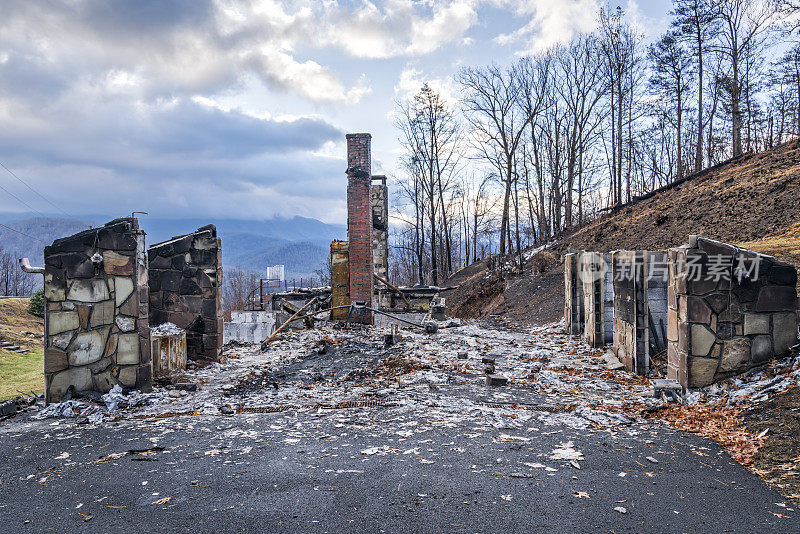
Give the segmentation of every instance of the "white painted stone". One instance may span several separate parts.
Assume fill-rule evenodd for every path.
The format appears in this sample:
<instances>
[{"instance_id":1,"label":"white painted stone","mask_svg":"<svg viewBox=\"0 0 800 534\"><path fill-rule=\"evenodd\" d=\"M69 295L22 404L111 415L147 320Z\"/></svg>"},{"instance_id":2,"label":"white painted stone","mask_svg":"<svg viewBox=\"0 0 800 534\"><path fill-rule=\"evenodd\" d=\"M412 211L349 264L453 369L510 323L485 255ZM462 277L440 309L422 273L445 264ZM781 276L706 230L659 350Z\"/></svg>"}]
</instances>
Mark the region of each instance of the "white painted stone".
<instances>
[{"instance_id":1,"label":"white painted stone","mask_svg":"<svg viewBox=\"0 0 800 534\"><path fill-rule=\"evenodd\" d=\"M108 287L104 279L77 279L72 282L67 295L67 299L82 302L100 302L109 298Z\"/></svg>"},{"instance_id":2,"label":"white painted stone","mask_svg":"<svg viewBox=\"0 0 800 534\"><path fill-rule=\"evenodd\" d=\"M691 345L692 355L699 356L707 356L716 340L715 334L703 325L697 324L691 324Z\"/></svg>"},{"instance_id":3,"label":"white painted stone","mask_svg":"<svg viewBox=\"0 0 800 534\"><path fill-rule=\"evenodd\" d=\"M76 329L79 327L79 318L77 312L72 311L60 312L48 312L47 315L48 335L52 335Z\"/></svg>"},{"instance_id":4,"label":"white painted stone","mask_svg":"<svg viewBox=\"0 0 800 534\"><path fill-rule=\"evenodd\" d=\"M123 334L119 335L117 346L117 363L120 365L131 365L139 363L139 355L138 334L134 333L135 334Z\"/></svg>"},{"instance_id":5,"label":"white painted stone","mask_svg":"<svg viewBox=\"0 0 800 534\"><path fill-rule=\"evenodd\" d=\"M70 385L74 386L75 391L81 391L91 389L92 383L92 377L90 369L86 367L77 367L62 371L54 375L49 381L48 387L49 399L52 401L58 402L68 389Z\"/></svg>"},{"instance_id":6,"label":"white painted stone","mask_svg":"<svg viewBox=\"0 0 800 534\"><path fill-rule=\"evenodd\" d=\"M135 319L132 317L122 315L118 315L115 319L115 323L119 329L123 332L129 332L135 330Z\"/></svg>"},{"instance_id":7,"label":"white painted stone","mask_svg":"<svg viewBox=\"0 0 800 534\"><path fill-rule=\"evenodd\" d=\"M105 328L91 331L78 333L67 350L69 362L71 366L82 366L97 361L102 358L109 329Z\"/></svg>"},{"instance_id":8,"label":"white painted stone","mask_svg":"<svg viewBox=\"0 0 800 534\"><path fill-rule=\"evenodd\" d=\"M115 296L116 306L122 305L132 293L134 288L133 281L127 277L115 277Z\"/></svg>"}]
</instances>

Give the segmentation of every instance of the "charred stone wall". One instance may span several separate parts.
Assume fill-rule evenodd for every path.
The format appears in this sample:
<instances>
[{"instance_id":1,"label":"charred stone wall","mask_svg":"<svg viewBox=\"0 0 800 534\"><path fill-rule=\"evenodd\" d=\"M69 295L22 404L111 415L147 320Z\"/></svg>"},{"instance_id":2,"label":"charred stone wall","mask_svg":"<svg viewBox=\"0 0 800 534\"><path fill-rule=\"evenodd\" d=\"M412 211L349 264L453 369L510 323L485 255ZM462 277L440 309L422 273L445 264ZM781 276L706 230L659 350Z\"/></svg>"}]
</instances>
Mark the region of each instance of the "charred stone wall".
<instances>
[{"instance_id":1,"label":"charred stone wall","mask_svg":"<svg viewBox=\"0 0 800 534\"><path fill-rule=\"evenodd\" d=\"M148 274L144 232L139 229L137 218L115 219L100 228L87 230L55 241L44 249L45 267L44 287L46 303L45 328L45 389L47 402L58 402L71 386L76 391L89 390L107 392L115 385L148 391L152 385L152 375L148 313Z\"/></svg>"},{"instance_id":2,"label":"charred stone wall","mask_svg":"<svg viewBox=\"0 0 800 534\"><path fill-rule=\"evenodd\" d=\"M383 279L388 280L388 191L386 183L386 176L373 176L371 188L372 226L372 248L373 254L374 272Z\"/></svg>"},{"instance_id":3,"label":"charred stone wall","mask_svg":"<svg viewBox=\"0 0 800 534\"><path fill-rule=\"evenodd\" d=\"M613 342L613 281L611 275L611 255L594 252L585 252L580 254L579 263L580 281L584 299L584 334L588 343L594 347L601 347L606 343Z\"/></svg>"},{"instance_id":4,"label":"charred stone wall","mask_svg":"<svg viewBox=\"0 0 800 534\"><path fill-rule=\"evenodd\" d=\"M150 289L150 319L154 327L169 321L186 330L187 358L194 360L219 360L223 343L223 321L221 309L222 259L221 241L213 224L199 229L195 232L153 245L148 249Z\"/></svg>"},{"instance_id":5,"label":"charred stone wall","mask_svg":"<svg viewBox=\"0 0 800 534\"><path fill-rule=\"evenodd\" d=\"M642 251L615 251L612 255L613 287L614 291L613 330L613 350L618 359L624 364L629 371L644 375L649 368L649 355L648 344L649 340L646 271L647 253Z\"/></svg>"},{"instance_id":6,"label":"charred stone wall","mask_svg":"<svg viewBox=\"0 0 800 534\"><path fill-rule=\"evenodd\" d=\"M698 236L691 236L688 246L670 249L670 275L668 293L668 377L678 380L684 387L701 387L734 375L777 356L786 355L797 340L797 272L794 267L770 257Z\"/></svg>"},{"instance_id":7,"label":"charred stone wall","mask_svg":"<svg viewBox=\"0 0 800 534\"><path fill-rule=\"evenodd\" d=\"M570 335L581 335L584 331L584 322L585 316L583 306L584 306L583 287L580 277L580 261L581 253L567 253L564 258L565 309L564 312L566 333Z\"/></svg>"}]
</instances>

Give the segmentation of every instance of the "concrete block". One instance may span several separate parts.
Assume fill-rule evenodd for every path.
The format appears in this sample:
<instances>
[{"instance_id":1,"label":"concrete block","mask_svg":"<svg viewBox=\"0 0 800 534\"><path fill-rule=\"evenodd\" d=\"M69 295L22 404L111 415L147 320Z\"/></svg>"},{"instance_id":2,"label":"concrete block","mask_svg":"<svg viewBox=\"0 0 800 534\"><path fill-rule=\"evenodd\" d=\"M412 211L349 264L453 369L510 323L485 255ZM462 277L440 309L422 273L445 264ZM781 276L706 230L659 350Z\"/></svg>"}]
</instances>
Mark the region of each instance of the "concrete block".
<instances>
[{"instance_id":1,"label":"concrete block","mask_svg":"<svg viewBox=\"0 0 800 534\"><path fill-rule=\"evenodd\" d=\"M486 381L487 385L492 386L504 386L508 384L508 378L504 376L496 374L490 374L486 376Z\"/></svg>"}]
</instances>

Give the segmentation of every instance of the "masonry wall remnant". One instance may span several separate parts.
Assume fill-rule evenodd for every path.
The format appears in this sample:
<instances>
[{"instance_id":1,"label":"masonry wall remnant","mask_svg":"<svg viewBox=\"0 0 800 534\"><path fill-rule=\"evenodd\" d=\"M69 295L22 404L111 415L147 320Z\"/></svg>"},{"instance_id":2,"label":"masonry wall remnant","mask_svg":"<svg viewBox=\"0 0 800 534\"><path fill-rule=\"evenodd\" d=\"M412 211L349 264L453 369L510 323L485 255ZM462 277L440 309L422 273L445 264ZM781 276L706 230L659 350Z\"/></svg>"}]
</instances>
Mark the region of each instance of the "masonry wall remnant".
<instances>
[{"instance_id":1,"label":"masonry wall remnant","mask_svg":"<svg viewBox=\"0 0 800 534\"><path fill-rule=\"evenodd\" d=\"M667 348L666 335L667 326L669 267L669 255L667 251L648 251L647 277L648 326L650 334L648 339L650 354L654 356L665 352Z\"/></svg>"},{"instance_id":2,"label":"masonry wall remnant","mask_svg":"<svg viewBox=\"0 0 800 534\"><path fill-rule=\"evenodd\" d=\"M374 264L372 243L373 229L371 198L371 135L367 133L359 133L346 135L348 161L347 174L348 178L347 201L348 216L349 272L350 298L352 302L363 302L372 308L373 298L373 282ZM373 324L373 313L367 310L351 313L351 321L369 324Z\"/></svg>"},{"instance_id":3,"label":"masonry wall remnant","mask_svg":"<svg viewBox=\"0 0 800 534\"><path fill-rule=\"evenodd\" d=\"M797 341L797 271L793 266L764 255L699 236L691 236L688 245L670 250L669 314L668 319L668 378L678 379L684 387L701 387L742 372L775 357L786 355Z\"/></svg>"},{"instance_id":4,"label":"masonry wall remnant","mask_svg":"<svg viewBox=\"0 0 800 534\"><path fill-rule=\"evenodd\" d=\"M584 315L583 324L584 334L588 344L593 347L602 347L605 343L613 343L613 283L610 253L586 252L579 254L578 265L579 278L582 285Z\"/></svg>"},{"instance_id":5,"label":"masonry wall remnant","mask_svg":"<svg viewBox=\"0 0 800 534\"><path fill-rule=\"evenodd\" d=\"M580 278L580 252L574 252L565 254L564 261L565 307L565 332L570 335L581 335L584 331L584 322L585 318L584 307L583 285Z\"/></svg>"},{"instance_id":6,"label":"masonry wall remnant","mask_svg":"<svg viewBox=\"0 0 800 534\"><path fill-rule=\"evenodd\" d=\"M331 245L330 259L331 271L331 307L350 306L350 282L348 242L335 240ZM342 308L331 310L331 320L338 321L343 321L347 319L348 309Z\"/></svg>"},{"instance_id":7,"label":"masonry wall remnant","mask_svg":"<svg viewBox=\"0 0 800 534\"><path fill-rule=\"evenodd\" d=\"M649 358L648 341L649 341L646 273L647 269L647 253L643 251L614 251L612 255L612 268L614 281L613 352L629 371L645 375L649 368Z\"/></svg>"},{"instance_id":8,"label":"masonry wall remnant","mask_svg":"<svg viewBox=\"0 0 800 534\"><path fill-rule=\"evenodd\" d=\"M222 246L214 225L208 225L188 234L149 246L150 320L155 327L168 321L186 330L187 358L194 360L218 361L223 347L223 322L221 304L222 264Z\"/></svg>"},{"instance_id":9,"label":"masonry wall remnant","mask_svg":"<svg viewBox=\"0 0 800 534\"><path fill-rule=\"evenodd\" d=\"M46 304L45 327L45 359L44 363L46 402L58 402L71 387L75 391L91 390L105 393L115 385L149 391L152 385L148 296L148 274L144 232L140 230L136 218L114 219L101 227L56 240L44 249L45 270L44 285Z\"/></svg>"},{"instance_id":10,"label":"masonry wall remnant","mask_svg":"<svg viewBox=\"0 0 800 534\"><path fill-rule=\"evenodd\" d=\"M643 375L650 375L652 362L667 356L667 378L678 380L684 388L702 387L745 371L770 359L788 354L798 340L797 273L795 268L774 258L699 236L690 236L689 244L667 251L615 251L609 255L593 252L567 253L564 258L565 278L565 313L566 333L573 335L584 335L589 344L600 348L611 337L614 353L628 370ZM609 311L608 300L614 302Z\"/></svg>"},{"instance_id":11,"label":"masonry wall remnant","mask_svg":"<svg viewBox=\"0 0 800 534\"><path fill-rule=\"evenodd\" d=\"M386 176L380 175L372 176L371 193L372 221L372 245L374 269L375 274L388 281L388 191L386 183Z\"/></svg>"}]
</instances>

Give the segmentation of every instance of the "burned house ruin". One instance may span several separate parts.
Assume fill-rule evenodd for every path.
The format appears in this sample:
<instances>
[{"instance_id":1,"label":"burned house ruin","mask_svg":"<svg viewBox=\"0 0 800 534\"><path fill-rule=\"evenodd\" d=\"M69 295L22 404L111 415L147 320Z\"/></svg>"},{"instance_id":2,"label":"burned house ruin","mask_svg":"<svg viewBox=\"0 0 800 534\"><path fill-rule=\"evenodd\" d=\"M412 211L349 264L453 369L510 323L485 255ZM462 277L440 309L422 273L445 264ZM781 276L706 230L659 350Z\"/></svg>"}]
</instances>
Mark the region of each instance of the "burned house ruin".
<instances>
[{"instance_id":1,"label":"burned house ruin","mask_svg":"<svg viewBox=\"0 0 800 534\"><path fill-rule=\"evenodd\" d=\"M46 303L45 324L45 393L47 402L58 402L70 390L79 391L88 390L107 392L115 385L149 391L152 383L148 297L148 276L144 234L135 218L114 219L102 227L56 240L44 249L44 291Z\"/></svg>"},{"instance_id":2,"label":"burned house ruin","mask_svg":"<svg viewBox=\"0 0 800 534\"><path fill-rule=\"evenodd\" d=\"M148 250L150 299L150 322L155 325L171 322L186 331L187 355L189 359L218 361L223 343L222 336L223 332L221 310L222 256L221 242L213 225L208 225L192 233L175 237L167 241L150 246Z\"/></svg>"},{"instance_id":3,"label":"burned house ruin","mask_svg":"<svg viewBox=\"0 0 800 534\"><path fill-rule=\"evenodd\" d=\"M107 392L115 386L146 391L151 390L154 373L169 373L186 365L186 352L194 359L218 360L222 346L220 287L221 279L221 243L212 225L145 249L145 232L140 229L136 217L114 219L100 228L90 229L55 241L44 249L45 267L31 268L26 258L19 261L24 271L44 274L45 318L45 395L47 403L60 401L65 395L84 391ZM154 329L151 337L151 326L168 328Z\"/></svg>"},{"instance_id":4,"label":"burned house ruin","mask_svg":"<svg viewBox=\"0 0 800 534\"><path fill-rule=\"evenodd\" d=\"M760 254L699 236L691 236L688 245L670 250L668 377L679 380L685 387L701 387L745 371L770 359L788 354L797 337L797 271L793 266Z\"/></svg>"},{"instance_id":5,"label":"burned house ruin","mask_svg":"<svg viewBox=\"0 0 800 534\"><path fill-rule=\"evenodd\" d=\"M653 361L659 355L666 356L668 378L676 380L685 388L702 387L747 370L772 358L787 355L797 339L797 272L794 267L770 257L700 236L690 236L689 244L667 251L616 251L612 253L578 252L565 254L565 331L571 335L583 335L591 346L599 347L611 341L613 353L628 370L644 376L650 373Z\"/></svg>"}]
</instances>

